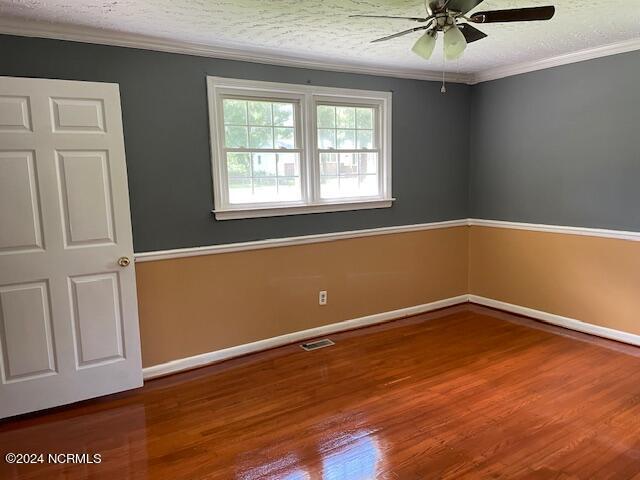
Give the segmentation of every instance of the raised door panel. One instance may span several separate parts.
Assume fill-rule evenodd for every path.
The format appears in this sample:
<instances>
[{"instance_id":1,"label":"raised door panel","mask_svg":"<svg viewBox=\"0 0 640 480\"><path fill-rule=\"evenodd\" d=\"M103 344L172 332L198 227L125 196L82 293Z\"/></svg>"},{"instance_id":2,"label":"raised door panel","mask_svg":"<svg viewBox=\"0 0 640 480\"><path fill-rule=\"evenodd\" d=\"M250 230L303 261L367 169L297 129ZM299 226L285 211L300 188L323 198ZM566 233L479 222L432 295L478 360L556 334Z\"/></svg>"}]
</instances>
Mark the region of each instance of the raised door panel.
<instances>
[{"instance_id":1,"label":"raised door panel","mask_svg":"<svg viewBox=\"0 0 640 480\"><path fill-rule=\"evenodd\" d=\"M25 132L31 132L32 130L29 98L22 96L12 96L0 95L0 132L10 132L14 133Z\"/></svg>"},{"instance_id":2,"label":"raised door panel","mask_svg":"<svg viewBox=\"0 0 640 480\"><path fill-rule=\"evenodd\" d=\"M0 344L2 349L3 377L3 383L27 380L55 373L56 369L55 365L54 344L52 340L52 332L48 286L45 281L25 284L6 286L0 287Z\"/></svg>"},{"instance_id":3,"label":"raised door panel","mask_svg":"<svg viewBox=\"0 0 640 480\"><path fill-rule=\"evenodd\" d=\"M50 98L53 130L52 131L66 133L103 133L106 132L103 99L55 98Z\"/></svg>"},{"instance_id":4,"label":"raised door panel","mask_svg":"<svg viewBox=\"0 0 640 480\"><path fill-rule=\"evenodd\" d=\"M71 297L74 320L74 335L76 340L78 368L115 361L124 358L124 348L122 332L121 301L118 277L116 273L99 274L70 278Z\"/></svg>"},{"instance_id":5,"label":"raised door panel","mask_svg":"<svg viewBox=\"0 0 640 480\"><path fill-rule=\"evenodd\" d=\"M39 199L36 169L33 151L0 151L0 254L21 252L41 249L43 245L42 238Z\"/></svg>"},{"instance_id":6,"label":"raised door panel","mask_svg":"<svg viewBox=\"0 0 640 480\"><path fill-rule=\"evenodd\" d=\"M101 244L111 244L116 242L114 231L113 210L111 194L111 185L108 153L104 151L58 151L56 157L58 168L59 184L64 223L65 243L67 247Z\"/></svg>"}]
</instances>

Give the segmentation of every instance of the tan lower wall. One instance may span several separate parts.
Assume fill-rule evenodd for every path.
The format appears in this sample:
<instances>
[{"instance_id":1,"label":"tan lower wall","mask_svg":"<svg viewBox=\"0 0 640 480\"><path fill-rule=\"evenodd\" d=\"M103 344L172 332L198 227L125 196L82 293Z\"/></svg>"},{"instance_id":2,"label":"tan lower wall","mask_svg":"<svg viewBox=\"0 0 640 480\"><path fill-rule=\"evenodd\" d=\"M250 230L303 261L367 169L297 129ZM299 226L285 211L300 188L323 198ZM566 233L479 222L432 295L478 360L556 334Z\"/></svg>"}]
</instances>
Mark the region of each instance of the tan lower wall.
<instances>
[{"instance_id":1,"label":"tan lower wall","mask_svg":"<svg viewBox=\"0 0 640 480\"><path fill-rule=\"evenodd\" d=\"M631 333L640 334L640 242L503 228L471 226L367 237L321 243L140 263L136 265L143 361L144 367L368 315L421 304L469 293L547 312ZM319 290L328 290L328 306L318 306Z\"/></svg>"},{"instance_id":2,"label":"tan lower wall","mask_svg":"<svg viewBox=\"0 0 640 480\"><path fill-rule=\"evenodd\" d=\"M468 267L468 227L451 228L357 238L330 242L140 263L136 265L143 364L147 366L363 316L426 303L467 293ZM328 290L328 306L318 306L319 290Z\"/></svg>"},{"instance_id":3,"label":"tan lower wall","mask_svg":"<svg viewBox=\"0 0 640 480\"><path fill-rule=\"evenodd\" d=\"M576 319L582 321L640 335L640 242L604 238L487 227L472 226L470 230L469 247L469 293Z\"/></svg>"}]
</instances>

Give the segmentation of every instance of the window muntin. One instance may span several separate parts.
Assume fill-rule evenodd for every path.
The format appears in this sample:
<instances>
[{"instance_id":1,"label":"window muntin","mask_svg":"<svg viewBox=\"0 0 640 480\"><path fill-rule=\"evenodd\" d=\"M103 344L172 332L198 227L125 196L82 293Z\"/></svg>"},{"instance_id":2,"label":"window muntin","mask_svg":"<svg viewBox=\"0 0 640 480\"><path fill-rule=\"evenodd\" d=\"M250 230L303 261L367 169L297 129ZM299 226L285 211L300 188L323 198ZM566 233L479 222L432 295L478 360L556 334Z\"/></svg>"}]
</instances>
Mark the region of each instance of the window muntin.
<instances>
[{"instance_id":1,"label":"window muntin","mask_svg":"<svg viewBox=\"0 0 640 480\"><path fill-rule=\"evenodd\" d=\"M320 167L320 198L327 199L370 197L377 197L380 193L379 170L379 151L377 139L379 135L376 131L378 114L377 107L329 103L317 103L316 108L317 142L317 150Z\"/></svg>"},{"instance_id":2,"label":"window muntin","mask_svg":"<svg viewBox=\"0 0 640 480\"><path fill-rule=\"evenodd\" d=\"M227 195L229 204L251 204L301 201L302 197L301 171L300 167L299 130L296 120L297 106L295 102L257 98L223 97L224 155L226 161Z\"/></svg>"}]
</instances>

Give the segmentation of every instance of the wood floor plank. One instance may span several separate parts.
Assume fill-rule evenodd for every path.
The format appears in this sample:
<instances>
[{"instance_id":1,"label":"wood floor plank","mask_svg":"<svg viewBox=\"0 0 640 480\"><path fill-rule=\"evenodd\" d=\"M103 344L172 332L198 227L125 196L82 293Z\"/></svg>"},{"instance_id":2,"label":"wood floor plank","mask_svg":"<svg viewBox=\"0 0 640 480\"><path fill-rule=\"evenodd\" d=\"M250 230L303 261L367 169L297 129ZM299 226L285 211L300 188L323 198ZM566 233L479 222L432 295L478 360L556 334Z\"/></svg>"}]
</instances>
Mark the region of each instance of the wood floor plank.
<instances>
[{"instance_id":1,"label":"wood floor plank","mask_svg":"<svg viewBox=\"0 0 640 480\"><path fill-rule=\"evenodd\" d=\"M337 345L308 353L293 345L148 382L142 389L0 423L0 452L65 453L100 453L101 464L54 464L10 465L0 460L0 479L240 479L333 480L462 478L629 479L640 477L640 349L576 333L477 306L460 306L368 328L330 336Z\"/></svg>"}]
</instances>

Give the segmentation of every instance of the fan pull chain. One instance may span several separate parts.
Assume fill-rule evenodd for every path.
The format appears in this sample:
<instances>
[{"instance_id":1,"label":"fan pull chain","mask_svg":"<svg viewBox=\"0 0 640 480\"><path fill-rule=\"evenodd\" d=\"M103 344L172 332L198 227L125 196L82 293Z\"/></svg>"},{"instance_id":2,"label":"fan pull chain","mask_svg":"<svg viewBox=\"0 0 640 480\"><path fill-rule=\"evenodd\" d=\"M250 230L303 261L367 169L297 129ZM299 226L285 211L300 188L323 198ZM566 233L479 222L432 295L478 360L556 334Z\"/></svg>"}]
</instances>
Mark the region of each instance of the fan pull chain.
<instances>
[{"instance_id":1,"label":"fan pull chain","mask_svg":"<svg viewBox=\"0 0 640 480\"><path fill-rule=\"evenodd\" d=\"M442 82L441 91L440 89L441 94L446 94L445 73L445 49L444 40L443 42L443 46L442 67Z\"/></svg>"}]
</instances>

